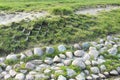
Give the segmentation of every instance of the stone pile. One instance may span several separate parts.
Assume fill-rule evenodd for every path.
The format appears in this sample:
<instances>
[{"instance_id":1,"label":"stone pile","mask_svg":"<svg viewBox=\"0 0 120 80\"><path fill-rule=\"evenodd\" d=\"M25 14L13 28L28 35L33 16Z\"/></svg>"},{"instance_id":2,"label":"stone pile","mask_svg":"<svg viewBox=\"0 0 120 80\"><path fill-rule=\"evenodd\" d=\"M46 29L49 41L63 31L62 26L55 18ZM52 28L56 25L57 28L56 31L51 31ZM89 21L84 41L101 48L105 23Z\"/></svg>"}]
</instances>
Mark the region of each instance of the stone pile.
<instances>
[{"instance_id":1,"label":"stone pile","mask_svg":"<svg viewBox=\"0 0 120 80\"><path fill-rule=\"evenodd\" d=\"M34 48L33 52L32 50L25 51L24 53L16 54L9 54L8 56L0 58L0 80L6 80L10 79L15 80L13 79L20 80L87 80L100 80L105 79L111 76L118 76L120 73L120 66L117 66L116 68L109 71L107 71L108 69L107 65L103 63L107 62L107 58L100 53L106 52L110 55L115 56L119 56L119 62L120 60L120 54L119 50L120 44L120 38L109 36L105 39L100 39L100 41L96 42L85 42L81 44L82 45L76 43L76 44L73 45L73 50L67 50L66 46L64 45L59 45L57 51L58 49L59 54L58 54L53 57L46 56L45 59L39 59L35 57L34 59L30 59L29 61L25 62L23 60L29 57L29 58L35 55L36 55L39 57L41 57L47 54L50 55L54 55L55 53L55 48L51 47L50 46L46 47L45 51L40 48ZM17 61L17 63L13 64L6 64L9 63L15 63L13 62ZM115 65L119 65L120 63L119 63Z\"/></svg>"}]
</instances>

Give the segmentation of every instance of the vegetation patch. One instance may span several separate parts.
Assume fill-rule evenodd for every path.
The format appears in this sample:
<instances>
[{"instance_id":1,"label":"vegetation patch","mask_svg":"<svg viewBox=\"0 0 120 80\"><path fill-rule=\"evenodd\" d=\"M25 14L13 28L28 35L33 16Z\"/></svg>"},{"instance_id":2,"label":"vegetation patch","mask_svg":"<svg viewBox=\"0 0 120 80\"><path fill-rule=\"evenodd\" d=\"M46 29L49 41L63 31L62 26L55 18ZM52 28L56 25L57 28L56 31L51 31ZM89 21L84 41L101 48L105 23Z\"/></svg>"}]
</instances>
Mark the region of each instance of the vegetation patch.
<instances>
[{"instance_id":1,"label":"vegetation patch","mask_svg":"<svg viewBox=\"0 0 120 80\"><path fill-rule=\"evenodd\" d=\"M119 17L120 16L119 14L120 10L116 10L109 12L100 14L96 18L95 16L83 15L75 15L63 16L59 16L53 17L51 16L34 21L26 22L27 21L22 21L19 23L12 23L12 25L10 26L1 26L0 29L0 49L1 53L6 53L4 52L10 53L11 51L14 52L18 52L25 49L30 48L35 46L32 45L38 45L41 43L45 44L43 45L56 44L62 43L66 44L70 44L81 41L88 40L92 40L97 38L98 36L101 37L111 34L115 34L119 32L120 31L119 24L120 26Z\"/></svg>"}]
</instances>

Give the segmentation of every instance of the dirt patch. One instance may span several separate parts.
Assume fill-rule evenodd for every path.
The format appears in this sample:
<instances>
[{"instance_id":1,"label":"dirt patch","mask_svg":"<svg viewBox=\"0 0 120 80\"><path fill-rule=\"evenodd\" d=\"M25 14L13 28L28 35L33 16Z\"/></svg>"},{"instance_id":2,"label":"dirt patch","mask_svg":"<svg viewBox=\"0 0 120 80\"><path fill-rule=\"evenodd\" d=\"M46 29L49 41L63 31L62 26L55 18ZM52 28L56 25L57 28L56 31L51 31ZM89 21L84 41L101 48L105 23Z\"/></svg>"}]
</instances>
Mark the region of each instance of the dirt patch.
<instances>
[{"instance_id":1,"label":"dirt patch","mask_svg":"<svg viewBox=\"0 0 120 80\"><path fill-rule=\"evenodd\" d=\"M93 15L97 15L99 12L104 11L109 11L120 8L120 6L109 6L111 5L104 7L91 8L84 9L76 11L75 14L84 14L87 15L85 14Z\"/></svg>"},{"instance_id":2,"label":"dirt patch","mask_svg":"<svg viewBox=\"0 0 120 80\"><path fill-rule=\"evenodd\" d=\"M31 20L42 17L46 16L48 13L46 12L33 12L29 13L23 12L18 12L10 14L9 14L2 12L0 14L0 25L5 25L9 24L13 22L20 22L22 20L27 19Z\"/></svg>"}]
</instances>

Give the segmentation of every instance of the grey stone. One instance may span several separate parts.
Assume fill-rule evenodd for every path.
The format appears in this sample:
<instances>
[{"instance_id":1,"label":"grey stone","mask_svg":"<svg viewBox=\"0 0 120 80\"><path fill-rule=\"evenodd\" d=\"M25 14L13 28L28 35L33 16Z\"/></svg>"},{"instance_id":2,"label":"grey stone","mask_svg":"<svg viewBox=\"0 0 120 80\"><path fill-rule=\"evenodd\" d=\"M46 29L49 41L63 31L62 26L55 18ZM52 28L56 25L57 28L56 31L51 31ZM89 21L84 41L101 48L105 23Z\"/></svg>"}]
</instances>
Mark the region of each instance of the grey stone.
<instances>
[{"instance_id":1,"label":"grey stone","mask_svg":"<svg viewBox=\"0 0 120 80\"><path fill-rule=\"evenodd\" d=\"M26 58L26 57L22 52L20 55L20 59L22 60Z\"/></svg>"},{"instance_id":2,"label":"grey stone","mask_svg":"<svg viewBox=\"0 0 120 80\"><path fill-rule=\"evenodd\" d=\"M80 57L84 56L85 52L82 50L76 50L74 53L75 56Z\"/></svg>"},{"instance_id":3,"label":"grey stone","mask_svg":"<svg viewBox=\"0 0 120 80\"><path fill-rule=\"evenodd\" d=\"M67 48L63 45L60 45L59 44L58 49L60 52L64 52L66 49Z\"/></svg>"},{"instance_id":4,"label":"grey stone","mask_svg":"<svg viewBox=\"0 0 120 80\"><path fill-rule=\"evenodd\" d=\"M28 57L33 56L33 54L31 50L27 50L25 53L26 56Z\"/></svg>"},{"instance_id":5,"label":"grey stone","mask_svg":"<svg viewBox=\"0 0 120 80\"><path fill-rule=\"evenodd\" d=\"M34 55L42 56L43 54L43 52L41 48L34 48Z\"/></svg>"},{"instance_id":6,"label":"grey stone","mask_svg":"<svg viewBox=\"0 0 120 80\"><path fill-rule=\"evenodd\" d=\"M107 36L107 40L109 41L113 39L112 36Z\"/></svg>"},{"instance_id":7,"label":"grey stone","mask_svg":"<svg viewBox=\"0 0 120 80\"><path fill-rule=\"evenodd\" d=\"M89 50L89 55L92 57L97 58L99 54L99 53L96 49L95 47L90 47Z\"/></svg>"},{"instance_id":8,"label":"grey stone","mask_svg":"<svg viewBox=\"0 0 120 80\"><path fill-rule=\"evenodd\" d=\"M59 67L61 66L65 66L64 65L63 63L59 63L55 65Z\"/></svg>"},{"instance_id":9,"label":"grey stone","mask_svg":"<svg viewBox=\"0 0 120 80\"><path fill-rule=\"evenodd\" d=\"M101 72L104 72L106 70L106 66L105 65L101 65L100 68Z\"/></svg>"},{"instance_id":10,"label":"grey stone","mask_svg":"<svg viewBox=\"0 0 120 80\"><path fill-rule=\"evenodd\" d=\"M81 46L80 45L76 43L75 45L74 43L74 49L76 49L80 50L81 48Z\"/></svg>"},{"instance_id":11,"label":"grey stone","mask_svg":"<svg viewBox=\"0 0 120 80\"><path fill-rule=\"evenodd\" d=\"M3 71L1 67L0 68L0 73Z\"/></svg>"},{"instance_id":12,"label":"grey stone","mask_svg":"<svg viewBox=\"0 0 120 80\"><path fill-rule=\"evenodd\" d=\"M103 43L106 41L104 39L99 39L101 40L98 42Z\"/></svg>"},{"instance_id":13,"label":"grey stone","mask_svg":"<svg viewBox=\"0 0 120 80\"><path fill-rule=\"evenodd\" d=\"M24 69L20 69L19 71L24 74L28 73L26 72L28 71Z\"/></svg>"},{"instance_id":14,"label":"grey stone","mask_svg":"<svg viewBox=\"0 0 120 80\"><path fill-rule=\"evenodd\" d=\"M101 64L105 62L105 60L103 59L98 59L98 64Z\"/></svg>"},{"instance_id":15,"label":"grey stone","mask_svg":"<svg viewBox=\"0 0 120 80\"><path fill-rule=\"evenodd\" d=\"M101 74L98 74L101 79L105 79L106 78L105 75L104 75L100 73Z\"/></svg>"},{"instance_id":16,"label":"grey stone","mask_svg":"<svg viewBox=\"0 0 120 80\"><path fill-rule=\"evenodd\" d=\"M59 75L59 76L57 80L67 80L66 77L62 76L64 75Z\"/></svg>"},{"instance_id":17,"label":"grey stone","mask_svg":"<svg viewBox=\"0 0 120 80\"><path fill-rule=\"evenodd\" d=\"M104 75L107 77L109 77L109 72L104 72Z\"/></svg>"},{"instance_id":18,"label":"grey stone","mask_svg":"<svg viewBox=\"0 0 120 80\"><path fill-rule=\"evenodd\" d=\"M69 58L73 58L73 56L72 52L66 52L66 56Z\"/></svg>"},{"instance_id":19,"label":"grey stone","mask_svg":"<svg viewBox=\"0 0 120 80\"><path fill-rule=\"evenodd\" d=\"M35 80L42 79L47 79L48 80L49 77L44 75L45 74L36 74L35 76Z\"/></svg>"},{"instance_id":20,"label":"grey stone","mask_svg":"<svg viewBox=\"0 0 120 80\"><path fill-rule=\"evenodd\" d=\"M90 56L87 52L83 57L84 61L91 59L90 58Z\"/></svg>"},{"instance_id":21,"label":"grey stone","mask_svg":"<svg viewBox=\"0 0 120 80\"><path fill-rule=\"evenodd\" d=\"M6 71L10 71L12 68L13 67L9 65L6 67Z\"/></svg>"},{"instance_id":22,"label":"grey stone","mask_svg":"<svg viewBox=\"0 0 120 80\"><path fill-rule=\"evenodd\" d=\"M112 55L116 55L118 50L116 50L118 49L114 47L110 49L109 48L108 53Z\"/></svg>"},{"instance_id":23,"label":"grey stone","mask_svg":"<svg viewBox=\"0 0 120 80\"><path fill-rule=\"evenodd\" d=\"M119 74L120 72L120 67L117 67L117 70Z\"/></svg>"},{"instance_id":24,"label":"grey stone","mask_svg":"<svg viewBox=\"0 0 120 80\"><path fill-rule=\"evenodd\" d=\"M49 65L53 63L53 60L51 58L47 58L43 61L48 64L49 64Z\"/></svg>"},{"instance_id":25,"label":"grey stone","mask_svg":"<svg viewBox=\"0 0 120 80\"><path fill-rule=\"evenodd\" d=\"M91 67L90 70L91 68L91 72L93 72L95 74L101 73L100 72L98 67Z\"/></svg>"},{"instance_id":26,"label":"grey stone","mask_svg":"<svg viewBox=\"0 0 120 80\"><path fill-rule=\"evenodd\" d=\"M91 65L91 62L88 60L86 60L85 63L87 66Z\"/></svg>"},{"instance_id":27,"label":"grey stone","mask_svg":"<svg viewBox=\"0 0 120 80\"><path fill-rule=\"evenodd\" d=\"M117 76L119 74L116 70L112 70L111 72L110 70L110 75Z\"/></svg>"},{"instance_id":28,"label":"grey stone","mask_svg":"<svg viewBox=\"0 0 120 80\"><path fill-rule=\"evenodd\" d=\"M23 73L18 73L15 77L15 79L20 80L24 80L25 76Z\"/></svg>"},{"instance_id":29,"label":"grey stone","mask_svg":"<svg viewBox=\"0 0 120 80\"><path fill-rule=\"evenodd\" d=\"M92 80L94 79L90 76L88 76L87 75L86 80Z\"/></svg>"},{"instance_id":30,"label":"grey stone","mask_svg":"<svg viewBox=\"0 0 120 80\"><path fill-rule=\"evenodd\" d=\"M38 73L35 71L30 71L29 74L32 75L36 75Z\"/></svg>"},{"instance_id":31,"label":"grey stone","mask_svg":"<svg viewBox=\"0 0 120 80\"><path fill-rule=\"evenodd\" d=\"M16 61L17 59L17 58L16 54L9 54L6 58L6 60L11 60Z\"/></svg>"},{"instance_id":32,"label":"grey stone","mask_svg":"<svg viewBox=\"0 0 120 80\"><path fill-rule=\"evenodd\" d=\"M5 71L4 71L0 73L2 74L1 75L5 76L5 75L9 74Z\"/></svg>"},{"instance_id":33,"label":"grey stone","mask_svg":"<svg viewBox=\"0 0 120 80\"><path fill-rule=\"evenodd\" d=\"M94 60L92 60L92 64L93 66L97 66L98 64L98 62Z\"/></svg>"},{"instance_id":34,"label":"grey stone","mask_svg":"<svg viewBox=\"0 0 120 80\"><path fill-rule=\"evenodd\" d=\"M72 65L80 67L83 69L85 69L86 66L83 61L82 58L75 58L77 59L73 60Z\"/></svg>"},{"instance_id":35,"label":"grey stone","mask_svg":"<svg viewBox=\"0 0 120 80\"><path fill-rule=\"evenodd\" d=\"M75 75L77 73L72 69L67 69L67 76L71 77Z\"/></svg>"},{"instance_id":36,"label":"grey stone","mask_svg":"<svg viewBox=\"0 0 120 80\"><path fill-rule=\"evenodd\" d=\"M61 62L61 59L57 56L55 56L53 60L53 62Z\"/></svg>"},{"instance_id":37,"label":"grey stone","mask_svg":"<svg viewBox=\"0 0 120 80\"><path fill-rule=\"evenodd\" d=\"M64 63L67 67L68 66L71 64L71 60L64 60L63 64Z\"/></svg>"},{"instance_id":38,"label":"grey stone","mask_svg":"<svg viewBox=\"0 0 120 80\"><path fill-rule=\"evenodd\" d=\"M10 70L9 73L13 78L16 74L16 71L12 70Z\"/></svg>"},{"instance_id":39,"label":"grey stone","mask_svg":"<svg viewBox=\"0 0 120 80\"><path fill-rule=\"evenodd\" d=\"M54 53L54 48L52 47L46 47L46 53L50 54Z\"/></svg>"},{"instance_id":40,"label":"grey stone","mask_svg":"<svg viewBox=\"0 0 120 80\"><path fill-rule=\"evenodd\" d=\"M90 45L91 44L87 42L83 42L85 43L82 43L82 48L85 50L89 49Z\"/></svg>"},{"instance_id":41,"label":"grey stone","mask_svg":"<svg viewBox=\"0 0 120 80\"><path fill-rule=\"evenodd\" d=\"M60 58L65 59L67 57L63 54L59 54L59 56Z\"/></svg>"},{"instance_id":42,"label":"grey stone","mask_svg":"<svg viewBox=\"0 0 120 80\"><path fill-rule=\"evenodd\" d=\"M12 77L8 74L7 73L4 77L4 80L7 80L8 79Z\"/></svg>"},{"instance_id":43,"label":"grey stone","mask_svg":"<svg viewBox=\"0 0 120 80\"><path fill-rule=\"evenodd\" d=\"M39 65L43 63L42 60L36 60L38 59L34 60L33 60L29 62L35 65Z\"/></svg>"},{"instance_id":44,"label":"grey stone","mask_svg":"<svg viewBox=\"0 0 120 80\"><path fill-rule=\"evenodd\" d=\"M25 66L25 68L30 69L34 69L35 67L35 65L30 62L27 62Z\"/></svg>"},{"instance_id":45,"label":"grey stone","mask_svg":"<svg viewBox=\"0 0 120 80\"><path fill-rule=\"evenodd\" d=\"M84 72L87 76L88 75L90 74L88 70L84 70Z\"/></svg>"},{"instance_id":46,"label":"grey stone","mask_svg":"<svg viewBox=\"0 0 120 80\"><path fill-rule=\"evenodd\" d=\"M29 74L26 75L26 80L34 80L34 76Z\"/></svg>"},{"instance_id":47,"label":"grey stone","mask_svg":"<svg viewBox=\"0 0 120 80\"><path fill-rule=\"evenodd\" d=\"M46 74L48 74L52 71L49 69L45 69L44 72Z\"/></svg>"},{"instance_id":48,"label":"grey stone","mask_svg":"<svg viewBox=\"0 0 120 80\"><path fill-rule=\"evenodd\" d=\"M94 80L100 80L100 77L98 75L92 74L91 75L93 79Z\"/></svg>"},{"instance_id":49,"label":"grey stone","mask_svg":"<svg viewBox=\"0 0 120 80\"><path fill-rule=\"evenodd\" d=\"M85 80L85 75L80 73L80 74L75 77L76 79L77 80Z\"/></svg>"},{"instance_id":50,"label":"grey stone","mask_svg":"<svg viewBox=\"0 0 120 80\"><path fill-rule=\"evenodd\" d=\"M0 63L3 63L5 60L5 58L1 57L0 59Z\"/></svg>"}]
</instances>

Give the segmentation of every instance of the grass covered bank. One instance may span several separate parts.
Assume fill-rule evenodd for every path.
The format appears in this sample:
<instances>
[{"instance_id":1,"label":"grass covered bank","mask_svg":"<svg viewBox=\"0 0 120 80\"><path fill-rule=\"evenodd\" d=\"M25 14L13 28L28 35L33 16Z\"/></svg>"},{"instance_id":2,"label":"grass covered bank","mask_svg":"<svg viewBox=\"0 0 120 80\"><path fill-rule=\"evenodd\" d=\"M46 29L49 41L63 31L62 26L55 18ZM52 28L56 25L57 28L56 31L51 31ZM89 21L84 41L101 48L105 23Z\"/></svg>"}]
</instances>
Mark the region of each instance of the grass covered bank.
<instances>
[{"instance_id":1,"label":"grass covered bank","mask_svg":"<svg viewBox=\"0 0 120 80\"><path fill-rule=\"evenodd\" d=\"M12 23L12 25L10 26L1 26L0 29L0 49L1 53L6 52L8 53L12 51L14 52L19 50L23 50L27 48L34 47L32 46L37 44L37 45L41 43L48 45L49 44L57 44L62 43L69 44L81 41L90 40L91 40L95 39L99 37L103 37L110 34L114 34L119 33L120 29L119 24L120 26L120 10L118 9L119 10L114 10L110 12L106 12L98 15L97 17L93 16L85 15L77 15L61 16L49 16L45 18L36 21L32 21L28 22L22 21L19 23Z\"/></svg>"},{"instance_id":2,"label":"grass covered bank","mask_svg":"<svg viewBox=\"0 0 120 80\"><path fill-rule=\"evenodd\" d=\"M85 7L86 6L92 6L90 7L94 6L95 7L97 5L104 5L108 4L115 5L120 5L120 0L16 0L18 1L14 0L0 0L0 11L14 12L17 11L43 11L43 10L51 12L58 11L63 11L65 10L73 12L75 10L83 7L84 9Z\"/></svg>"}]
</instances>

